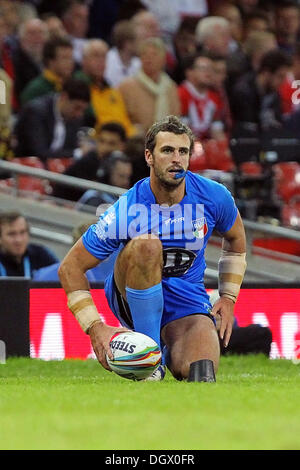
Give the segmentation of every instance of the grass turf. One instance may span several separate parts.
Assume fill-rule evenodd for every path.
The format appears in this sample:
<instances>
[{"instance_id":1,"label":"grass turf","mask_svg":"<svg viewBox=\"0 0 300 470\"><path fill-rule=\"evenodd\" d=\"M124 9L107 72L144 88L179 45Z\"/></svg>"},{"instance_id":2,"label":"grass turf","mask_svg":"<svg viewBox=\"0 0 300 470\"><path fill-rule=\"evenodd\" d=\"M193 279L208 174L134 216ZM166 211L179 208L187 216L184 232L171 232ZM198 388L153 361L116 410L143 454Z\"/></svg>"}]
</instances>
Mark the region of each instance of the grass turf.
<instances>
[{"instance_id":1,"label":"grass turf","mask_svg":"<svg viewBox=\"0 0 300 470\"><path fill-rule=\"evenodd\" d=\"M248 449L300 449L300 366L286 360L270 360L262 356L222 357L216 384L176 382L169 372L163 382L131 382L106 371L94 360L82 361L71 360L46 362L27 358L12 358L0 367L0 449L74 449L157 450Z\"/></svg>"}]
</instances>

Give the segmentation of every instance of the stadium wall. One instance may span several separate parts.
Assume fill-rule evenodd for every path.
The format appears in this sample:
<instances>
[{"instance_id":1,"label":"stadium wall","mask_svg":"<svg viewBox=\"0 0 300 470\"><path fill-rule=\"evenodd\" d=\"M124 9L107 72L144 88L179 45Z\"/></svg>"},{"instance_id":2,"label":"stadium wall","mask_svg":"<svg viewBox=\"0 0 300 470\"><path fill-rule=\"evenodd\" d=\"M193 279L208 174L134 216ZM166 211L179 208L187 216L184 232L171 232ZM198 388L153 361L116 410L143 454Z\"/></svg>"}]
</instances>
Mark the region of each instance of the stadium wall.
<instances>
[{"instance_id":1,"label":"stadium wall","mask_svg":"<svg viewBox=\"0 0 300 470\"><path fill-rule=\"evenodd\" d=\"M0 313L0 340L6 344L7 356L26 356L47 360L58 360L68 358L76 358L85 359L95 357L91 347L89 337L83 333L73 316L68 309L65 293L58 283L34 283L27 280L6 278L0 281L0 291L2 302L2 307ZM300 359L300 288L296 285L265 285L244 283L237 302L235 312L240 327L255 323L271 327L273 336L270 358ZM108 324L118 326L119 322L114 316L107 303L102 284L92 284L91 289L92 295L102 318ZM208 293L215 289L216 285L209 285L207 289Z\"/></svg>"}]
</instances>

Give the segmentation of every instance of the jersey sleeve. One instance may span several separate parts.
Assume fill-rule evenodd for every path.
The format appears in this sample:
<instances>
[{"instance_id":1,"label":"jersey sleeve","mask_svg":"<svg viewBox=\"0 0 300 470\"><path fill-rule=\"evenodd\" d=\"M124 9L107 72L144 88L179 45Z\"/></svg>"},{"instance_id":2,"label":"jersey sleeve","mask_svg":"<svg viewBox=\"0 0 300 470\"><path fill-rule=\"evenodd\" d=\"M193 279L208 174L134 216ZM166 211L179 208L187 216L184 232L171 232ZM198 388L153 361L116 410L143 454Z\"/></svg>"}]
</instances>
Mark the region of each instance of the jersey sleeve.
<instances>
[{"instance_id":1,"label":"jersey sleeve","mask_svg":"<svg viewBox=\"0 0 300 470\"><path fill-rule=\"evenodd\" d=\"M234 199L228 189L222 184L218 184L217 189L215 193L216 209L216 222L215 229L220 232L224 233L230 230L234 224L237 216L238 212Z\"/></svg>"},{"instance_id":2,"label":"jersey sleeve","mask_svg":"<svg viewBox=\"0 0 300 470\"><path fill-rule=\"evenodd\" d=\"M81 238L85 247L92 255L101 260L105 260L108 256L119 248L121 242L120 238L119 221L119 200L114 205L110 206L99 218L98 222L90 226Z\"/></svg>"}]
</instances>

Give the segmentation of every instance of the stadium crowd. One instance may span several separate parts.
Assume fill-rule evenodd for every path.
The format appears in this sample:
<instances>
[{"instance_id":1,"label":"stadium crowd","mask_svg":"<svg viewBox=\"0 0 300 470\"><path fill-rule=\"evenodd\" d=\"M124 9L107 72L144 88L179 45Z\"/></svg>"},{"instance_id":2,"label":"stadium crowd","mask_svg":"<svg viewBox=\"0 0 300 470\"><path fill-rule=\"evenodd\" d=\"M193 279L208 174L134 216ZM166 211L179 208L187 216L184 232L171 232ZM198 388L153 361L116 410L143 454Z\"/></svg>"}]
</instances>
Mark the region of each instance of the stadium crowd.
<instances>
[{"instance_id":1,"label":"stadium crowd","mask_svg":"<svg viewBox=\"0 0 300 470\"><path fill-rule=\"evenodd\" d=\"M29 158L31 164L68 175L102 182L126 189L149 173L144 157L143 143L146 131L154 122L169 115L179 116L192 130L197 140L190 164L190 170L203 173L213 170L211 177L230 185L242 215L248 218L274 217L289 226L300 228L300 197L299 166L300 144L296 145L300 110L296 84L300 77L300 2L277 2L254 0L162 0L51 0L12 1L0 0L0 78L5 90L5 99L0 95L0 158L26 164ZM52 195L62 200L73 200L80 211L87 204L94 206L115 202L111 194L65 188L61 185L52 186ZM29 244L28 224L21 213L3 221L6 230L14 223L25 239L17 258L21 259L28 248L39 249ZM58 260L54 257L45 261L42 266L29 265L39 270L35 279L57 279ZM26 276L26 265L12 265L11 258L16 259L15 252L1 257L3 274L7 274L6 263L13 274L18 270ZM293 141L287 159L272 146L272 138ZM268 355L272 337L262 338ZM97 276L98 281L112 267L109 263ZM2 247L7 233L0 231ZM291 183L286 180L286 167L291 175ZM249 138L256 148L249 150ZM254 351L263 350L255 344ZM291 212L283 212L287 205Z\"/></svg>"},{"instance_id":2,"label":"stadium crowd","mask_svg":"<svg viewBox=\"0 0 300 470\"><path fill-rule=\"evenodd\" d=\"M190 165L191 170L201 172L213 170L213 178L230 185L242 215L255 221L260 217L277 220L285 226L300 228L300 139L298 133L300 118L299 94L300 66L300 1L233 0L229 1L211 0L104 0L16 1L0 0L0 78L5 85L6 100L0 100L0 158L25 163L27 158L34 156L39 164L47 169L127 188L149 174L143 155L143 140L147 129L157 120L171 114L181 117L192 129L198 141ZM52 188L54 196L95 205L97 200L105 200L108 195L84 194L57 186ZM116 179L112 177L113 170L124 176ZM115 151L122 152L117 161Z\"/></svg>"}]
</instances>

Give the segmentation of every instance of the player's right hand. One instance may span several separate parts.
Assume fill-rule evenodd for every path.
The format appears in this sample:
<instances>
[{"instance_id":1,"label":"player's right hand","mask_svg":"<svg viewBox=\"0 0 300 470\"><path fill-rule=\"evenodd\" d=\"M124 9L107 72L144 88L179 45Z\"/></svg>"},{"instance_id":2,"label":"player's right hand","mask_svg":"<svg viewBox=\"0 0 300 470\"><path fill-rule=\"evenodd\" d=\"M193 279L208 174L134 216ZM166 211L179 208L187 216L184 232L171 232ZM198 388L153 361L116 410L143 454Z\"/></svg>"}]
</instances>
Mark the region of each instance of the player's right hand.
<instances>
[{"instance_id":1,"label":"player's right hand","mask_svg":"<svg viewBox=\"0 0 300 470\"><path fill-rule=\"evenodd\" d=\"M113 355L110 346L110 341L113 335L120 332L129 331L127 328L119 327L121 328L113 327L109 326L102 322L95 322L89 330L89 335L91 340L92 346L98 361L107 370L111 371L108 365L106 358L106 353L110 359L113 359Z\"/></svg>"}]
</instances>

